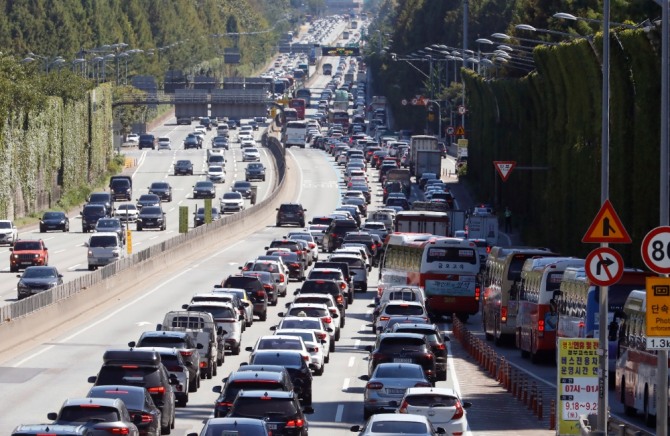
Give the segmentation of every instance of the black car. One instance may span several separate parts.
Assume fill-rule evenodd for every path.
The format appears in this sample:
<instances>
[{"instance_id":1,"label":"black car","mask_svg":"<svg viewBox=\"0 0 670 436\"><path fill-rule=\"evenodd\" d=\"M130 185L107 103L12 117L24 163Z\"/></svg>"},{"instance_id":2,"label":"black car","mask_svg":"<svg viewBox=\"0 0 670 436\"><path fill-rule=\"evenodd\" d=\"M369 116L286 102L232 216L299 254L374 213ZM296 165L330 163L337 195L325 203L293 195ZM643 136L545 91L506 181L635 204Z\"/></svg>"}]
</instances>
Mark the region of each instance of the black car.
<instances>
[{"instance_id":1,"label":"black car","mask_svg":"<svg viewBox=\"0 0 670 436\"><path fill-rule=\"evenodd\" d=\"M40 233L46 232L50 230L59 230L63 232L69 232L69 219L64 212L56 211L49 211L44 213L40 222Z\"/></svg>"},{"instance_id":2,"label":"black car","mask_svg":"<svg viewBox=\"0 0 670 436\"><path fill-rule=\"evenodd\" d=\"M88 382L98 386L123 385L140 386L146 388L155 404L161 410L161 420L162 434L169 434L174 425L175 417L175 394L172 386L179 383L175 376L170 376L168 372L162 363L158 352L150 350L129 349L111 349L106 351L103 356L103 364L97 376L88 377Z\"/></svg>"},{"instance_id":3,"label":"black car","mask_svg":"<svg viewBox=\"0 0 670 436\"><path fill-rule=\"evenodd\" d=\"M436 379L439 381L447 381L447 356L446 341L450 341L448 337L443 336L443 334L435 324L415 324L399 323L393 326L392 332L397 333L414 333L423 334L426 338L435 357L436 373Z\"/></svg>"},{"instance_id":4,"label":"black car","mask_svg":"<svg viewBox=\"0 0 670 436\"><path fill-rule=\"evenodd\" d=\"M114 207L114 200L112 194L108 192L97 192L89 195L87 202L87 204L101 204L105 206L107 216L111 217L113 213Z\"/></svg>"},{"instance_id":5,"label":"black car","mask_svg":"<svg viewBox=\"0 0 670 436\"><path fill-rule=\"evenodd\" d=\"M358 231L358 227L355 221L351 220L334 219L330 224L328 228L324 232L322 243L324 251L331 252L340 247L347 233Z\"/></svg>"},{"instance_id":6,"label":"black car","mask_svg":"<svg viewBox=\"0 0 670 436\"><path fill-rule=\"evenodd\" d=\"M205 207L199 207L194 214L194 228L205 224ZM213 207L211 210L211 216L212 222L220 219L221 217L220 213L218 208Z\"/></svg>"},{"instance_id":7,"label":"black car","mask_svg":"<svg viewBox=\"0 0 670 436\"><path fill-rule=\"evenodd\" d=\"M141 231L147 228L156 228L162 231L166 229L166 215L160 206L144 206L137 217L136 226L137 231Z\"/></svg>"},{"instance_id":8,"label":"black car","mask_svg":"<svg viewBox=\"0 0 670 436\"><path fill-rule=\"evenodd\" d=\"M228 126L228 127L230 130L234 130L237 129L237 122L234 120L230 119L226 122Z\"/></svg>"},{"instance_id":9,"label":"black car","mask_svg":"<svg viewBox=\"0 0 670 436\"><path fill-rule=\"evenodd\" d=\"M249 122L249 125L251 125L253 130L257 130L259 129L259 125L257 121L254 119Z\"/></svg>"},{"instance_id":10,"label":"black car","mask_svg":"<svg viewBox=\"0 0 670 436\"><path fill-rule=\"evenodd\" d=\"M262 163L249 163L245 170L245 177L246 181L257 180L265 181L265 175L266 169Z\"/></svg>"},{"instance_id":11,"label":"black car","mask_svg":"<svg viewBox=\"0 0 670 436\"><path fill-rule=\"evenodd\" d=\"M229 411L238 393L242 390L250 390L283 391L292 392L294 388L288 373L285 369L284 371L240 371L232 372L228 377L223 379L225 385L213 387L213 391L220 394L215 403L214 417L225 417Z\"/></svg>"},{"instance_id":12,"label":"black car","mask_svg":"<svg viewBox=\"0 0 670 436\"><path fill-rule=\"evenodd\" d=\"M144 148L150 148L153 150L155 149L157 140L153 134L141 134L139 138L139 142L138 147L141 151Z\"/></svg>"},{"instance_id":13,"label":"black car","mask_svg":"<svg viewBox=\"0 0 670 436\"><path fill-rule=\"evenodd\" d=\"M245 198L250 198L251 196L252 190L252 186L250 182L246 181L235 181L231 189L234 192L238 192Z\"/></svg>"},{"instance_id":14,"label":"black car","mask_svg":"<svg viewBox=\"0 0 670 436\"><path fill-rule=\"evenodd\" d=\"M381 363L402 361L406 363L415 363L421 365L425 374L427 379L434 383L436 380L436 368L435 357L424 334L406 333L381 333L377 338L375 345L366 346L366 349L370 354L368 362L368 375L371 376L376 366Z\"/></svg>"},{"instance_id":15,"label":"black car","mask_svg":"<svg viewBox=\"0 0 670 436\"><path fill-rule=\"evenodd\" d=\"M161 202L160 197L155 194L142 194L137 201L137 208L141 211L143 207L150 206L160 206Z\"/></svg>"},{"instance_id":16,"label":"black car","mask_svg":"<svg viewBox=\"0 0 670 436\"><path fill-rule=\"evenodd\" d=\"M63 284L62 276L54 266L30 266L25 269L22 275L16 275L20 279L17 285L17 298L20 300L24 298L50 289L56 286Z\"/></svg>"},{"instance_id":17,"label":"black car","mask_svg":"<svg viewBox=\"0 0 670 436\"><path fill-rule=\"evenodd\" d=\"M200 362L200 354L197 350L203 346L196 344L193 339L188 333L180 331L145 331L140 337L138 341L128 343L129 347L138 349L150 347L165 347L177 349L186 363L189 371L189 391L195 393L199 384Z\"/></svg>"},{"instance_id":18,"label":"black car","mask_svg":"<svg viewBox=\"0 0 670 436\"><path fill-rule=\"evenodd\" d=\"M208 117L201 117L200 120L199 124L207 128L210 127L211 127L211 119Z\"/></svg>"},{"instance_id":19,"label":"black car","mask_svg":"<svg viewBox=\"0 0 670 436\"><path fill-rule=\"evenodd\" d=\"M160 435L160 426L161 414L160 410L154 403L149 393L144 387L119 385L112 385L110 386L95 386L91 388L87 395L88 398L106 398L113 399L117 398L123 401L133 421L142 435L151 436L156 436Z\"/></svg>"},{"instance_id":20,"label":"black car","mask_svg":"<svg viewBox=\"0 0 670 436\"><path fill-rule=\"evenodd\" d=\"M216 189L214 185L211 181L198 181L193 187L193 199L203 198L216 198Z\"/></svg>"},{"instance_id":21,"label":"black car","mask_svg":"<svg viewBox=\"0 0 670 436\"><path fill-rule=\"evenodd\" d=\"M125 245L126 237L126 230L119 218L102 218L96 223L95 232L112 232L117 234L120 241Z\"/></svg>"},{"instance_id":22,"label":"black car","mask_svg":"<svg viewBox=\"0 0 670 436\"><path fill-rule=\"evenodd\" d=\"M293 203L285 203L280 205L281 206L275 210L277 210L276 221L276 226L281 226L285 224L294 224L304 228L305 224L305 210L301 204Z\"/></svg>"},{"instance_id":23,"label":"black car","mask_svg":"<svg viewBox=\"0 0 670 436\"><path fill-rule=\"evenodd\" d=\"M166 182L153 182L148 188L148 193L157 195L162 201L172 202L172 188L170 184Z\"/></svg>"},{"instance_id":24,"label":"black car","mask_svg":"<svg viewBox=\"0 0 670 436\"><path fill-rule=\"evenodd\" d=\"M112 194L115 200L125 200L130 201L132 197L132 176L112 176L110 179L109 187Z\"/></svg>"},{"instance_id":25,"label":"black car","mask_svg":"<svg viewBox=\"0 0 670 436\"><path fill-rule=\"evenodd\" d=\"M244 289L249 299L253 305L253 315L258 316L261 321L265 321L267 318L268 296L266 291L261 281L256 277L246 277L240 274L228 276L221 285L216 285L217 288L233 288Z\"/></svg>"},{"instance_id":26,"label":"black car","mask_svg":"<svg viewBox=\"0 0 670 436\"><path fill-rule=\"evenodd\" d=\"M224 136L217 136L212 139L211 145L213 149L217 149L220 148L228 150L229 149L229 145L228 138Z\"/></svg>"},{"instance_id":27,"label":"black car","mask_svg":"<svg viewBox=\"0 0 670 436\"><path fill-rule=\"evenodd\" d=\"M265 271L245 271L241 274L246 277L255 277L259 279L262 283L268 297L268 304L273 306L277 305L279 296L275 279L272 273Z\"/></svg>"},{"instance_id":28,"label":"black car","mask_svg":"<svg viewBox=\"0 0 670 436\"><path fill-rule=\"evenodd\" d=\"M253 354L249 364L254 365L276 365L283 366L288 372L295 389L298 393L303 404L308 405L312 405L312 380L313 378L310 366L304 359L300 351L292 350L256 350Z\"/></svg>"},{"instance_id":29,"label":"black car","mask_svg":"<svg viewBox=\"0 0 670 436\"><path fill-rule=\"evenodd\" d=\"M175 163L174 168L174 175L193 175L193 165L191 161L189 160L179 160Z\"/></svg>"},{"instance_id":30,"label":"black car","mask_svg":"<svg viewBox=\"0 0 670 436\"><path fill-rule=\"evenodd\" d=\"M313 409L309 406L303 407L294 392L269 392L261 390L239 391L227 417L241 417L254 418L266 421L273 434L277 434L289 436L307 436L309 426L304 414L313 414Z\"/></svg>"},{"instance_id":31,"label":"black car","mask_svg":"<svg viewBox=\"0 0 670 436\"><path fill-rule=\"evenodd\" d=\"M191 134L190 134L185 138L183 143L184 149L198 149L202 148L202 144L200 139L197 135Z\"/></svg>"},{"instance_id":32,"label":"black car","mask_svg":"<svg viewBox=\"0 0 670 436\"><path fill-rule=\"evenodd\" d=\"M64 401L59 412L51 412L47 414L47 418L56 426L63 425L81 424L90 429L96 434L100 435L105 434L124 434L134 436L139 436L139 431L134 423L126 406L121 399L113 398L69 398Z\"/></svg>"},{"instance_id":33,"label":"black car","mask_svg":"<svg viewBox=\"0 0 670 436\"><path fill-rule=\"evenodd\" d=\"M81 217L82 225L82 231L86 233L94 230L98 220L108 216L107 211L105 206L101 204L86 204L80 213Z\"/></svg>"}]
</instances>

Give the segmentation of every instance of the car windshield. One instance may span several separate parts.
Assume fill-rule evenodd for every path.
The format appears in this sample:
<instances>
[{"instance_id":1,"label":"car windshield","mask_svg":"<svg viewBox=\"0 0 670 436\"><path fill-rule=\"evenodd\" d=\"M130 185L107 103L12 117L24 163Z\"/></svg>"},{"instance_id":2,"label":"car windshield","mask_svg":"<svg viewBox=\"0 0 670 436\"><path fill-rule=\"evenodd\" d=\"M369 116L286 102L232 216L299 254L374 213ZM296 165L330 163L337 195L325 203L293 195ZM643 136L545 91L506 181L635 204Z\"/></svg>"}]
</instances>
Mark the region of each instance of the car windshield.
<instances>
[{"instance_id":1,"label":"car windshield","mask_svg":"<svg viewBox=\"0 0 670 436\"><path fill-rule=\"evenodd\" d=\"M114 247L118 246L117 238L113 236L92 236L89 242L89 247L94 248L98 247L99 248L103 248Z\"/></svg>"},{"instance_id":2,"label":"car windshield","mask_svg":"<svg viewBox=\"0 0 670 436\"><path fill-rule=\"evenodd\" d=\"M210 182L202 181L198 182L196 182L196 188L212 188L213 186L214 185Z\"/></svg>"},{"instance_id":3,"label":"car windshield","mask_svg":"<svg viewBox=\"0 0 670 436\"><path fill-rule=\"evenodd\" d=\"M13 250L16 251L37 250L41 250L42 246L40 242L38 241L19 241L15 243Z\"/></svg>"},{"instance_id":4,"label":"car windshield","mask_svg":"<svg viewBox=\"0 0 670 436\"><path fill-rule=\"evenodd\" d=\"M108 201L109 199L109 195L107 194L92 194L89 198L89 202L94 203L103 203Z\"/></svg>"},{"instance_id":5,"label":"car windshield","mask_svg":"<svg viewBox=\"0 0 670 436\"><path fill-rule=\"evenodd\" d=\"M137 209L135 205L129 204L122 204L124 205L120 205L117 209L118 210L126 211L135 210Z\"/></svg>"},{"instance_id":6,"label":"car windshield","mask_svg":"<svg viewBox=\"0 0 670 436\"><path fill-rule=\"evenodd\" d=\"M242 199L242 197L240 193L238 192L226 192L228 193L224 193L222 198L225 199Z\"/></svg>"},{"instance_id":7,"label":"car windshield","mask_svg":"<svg viewBox=\"0 0 670 436\"><path fill-rule=\"evenodd\" d=\"M424 378L422 367L418 365L385 364L382 364L377 367L373 374L373 378Z\"/></svg>"},{"instance_id":8,"label":"car windshield","mask_svg":"<svg viewBox=\"0 0 670 436\"><path fill-rule=\"evenodd\" d=\"M288 417L295 416L298 412L294 401L289 398L279 398L273 399L270 394L265 398L241 397L235 402L229 416L234 417L239 417L260 418L269 417L272 419L278 417Z\"/></svg>"},{"instance_id":9,"label":"car windshield","mask_svg":"<svg viewBox=\"0 0 670 436\"><path fill-rule=\"evenodd\" d=\"M115 422L120 421L119 413L116 408L102 406L94 407L85 407L88 405L84 405L80 406L69 406L62 409L58 420L66 422L83 422L85 423L89 421L110 422Z\"/></svg>"},{"instance_id":10,"label":"car windshield","mask_svg":"<svg viewBox=\"0 0 670 436\"><path fill-rule=\"evenodd\" d=\"M145 215L156 215L161 214L161 208L159 207L146 207L142 209L142 214Z\"/></svg>"},{"instance_id":11,"label":"car windshield","mask_svg":"<svg viewBox=\"0 0 670 436\"><path fill-rule=\"evenodd\" d=\"M23 274L23 278L51 278L56 277L56 273L54 269L50 268L30 268L30 267L25 270Z\"/></svg>"},{"instance_id":12,"label":"car windshield","mask_svg":"<svg viewBox=\"0 0 670 436\"><path fill-rule=\"evenodd\" d=\"M208 172L212 173L213 172L223 172L223 167L219 166L211 166L208 168Z\"/></svg>"},{"instance_id":13,"label":"car windshield","mask_svg":"<svg viewBox=\"0 0 670 436\"><path fill-rule=\"evenodd\" d=\"M186 160L179 160L181 161L177 161L176 165L179 166L190 166L191 164L191 162Z\"/></svg>"},{"instance_id":14,"label":"car windshield","mask_svg":"<svg viewBox=\"0 0 670 436\"><path fill-rule=\"evenodd\" d=\"M5 222L0 222L0 229L11 229L12 227L10 222L4 221Z\"/></svg>"},{"instance_id":15,"label":"car windshield","mask_svg":"<svg viewBox=\"0 0 670 436\"><path fill-rule=\"evenodd\" d=\"M154 189L166 189L170 186L166 183L162 182L155 182L157 183L152 183L151 188Z\"/></svg>"},{"instance_id":16,"label":"car windshield","mask_svg":"<svg viewBox=\"0 0 670 436\"><path fill-rule=\"evenodd\" d=\"M237 181L234 183L234 187L237 188L249 188L251 187L251 183L242 181Z\"/></svg>"},{"instance_id":17,"label":"car windshield","mask_svg":"<svg viewBox=\"0 0 670 436\"><path fill-rule=\"evenodd\" d=\"M373 433L393 434L412 435L425 435L430 433L425 423L418 422L396 421L376 421L372 423L369 431Z\"/></svg>"},{"instance_id":18,"label":"car windshield","mask_svg":"<svg viewBox=\"0 0 670 436\"><path fill-rule=\"evenodd\" d=\"M152 194L150 195L141 195L139 199L140 202L157 202L159 201L158 197Z\"/></svg>"},{"instance_id":19,"label":"car windshield","mask_svg":"<svg viewBox=\"0 0 670 436\"><path fill-rule=\"evenodd\" d=\"M116 228L120 227L120 223L116 220L108 220L102 219L97 222L97 228Z\"/></svg>"},{"instance_id":20,"label":"car windshield","mask_svg":"<svg viewBox=\"0 0 670 436\"><path fill-rule=\"evenodd\" d=\"M64 218L64 214L59 212L46 212L43 217L43 219L60 219ZM9 226L5 227L5 223L0 223L0 228L11 228ZM9 223L6 224L9 225Z\"/></svg>"}]
</instances>

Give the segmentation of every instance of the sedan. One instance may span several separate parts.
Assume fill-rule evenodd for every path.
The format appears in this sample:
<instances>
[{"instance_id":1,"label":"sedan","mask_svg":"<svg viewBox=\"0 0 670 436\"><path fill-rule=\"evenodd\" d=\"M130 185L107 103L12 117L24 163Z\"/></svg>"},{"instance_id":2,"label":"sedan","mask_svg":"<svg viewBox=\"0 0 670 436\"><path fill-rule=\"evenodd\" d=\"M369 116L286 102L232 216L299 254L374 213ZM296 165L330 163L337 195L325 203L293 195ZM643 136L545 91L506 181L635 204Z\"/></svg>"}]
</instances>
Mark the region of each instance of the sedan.
<instances>
[{"instance_id":1,"label":"sedan","mask_svg":"<svg viewBox=\"0 0 670 436\"><path fill-rule=\"evenodd\" d=\"M19 300L41 292L46 291L59 285L63 284L62 275L58 271L56 267L50 266L30 266L25 269L22 275L16 275L20 279L17 285L17 297Z\"/></svg>"},{"instance_id":2,"label":"sedan","mask_svg":"<svg viewBox=\"0 0 670 436\"><path fill-rule=\"evenodd\" d=\"M358 436L381 436L410 434L413 436L430 436L446 434L445 428L439 427L435 428L426 417L420 415L416 415L389 413L383 413L371 417L364 426L356 425L349 428L353 432L360 432Z\"/></svg>"},{"instance_id":3,"label":"sedan","mask_svg":"<svg viewBox=\"0 0 670 436\"><path fill-rule=\"evenodd\" d=\"M364 392L364 418L366 419L374 413L387 411L392 413L400 404L400 402L407 389L411 387L426 387L430 388L432 385L425 376L421 365L410 363L382 363L377 366L370 377L366 375L361 377L361 379L367 381Z\"/></svg>"},{"instance_id":4,"label":"sedan","mask_svg":"<svg viewBox=\"0 0 670 436\"><path fill-rule=\"evenodd\" d=\"M435 426L439 426L445 429L448 434L465 434L468 428L465 409L471 407L472 403L462 401L457 392L450 388L411 387L406 391L397 413L425 416Z\"/></svg>"},{"instance_id":5,"label":"sedan","mask_svg":"<svg viewBox=\"0 0 670 436\"><path fill-rule=\"evenodd\" d=\"M208 168L207 174L210 181L214 183L225 183L225 172L223 166L217 165L210 165Z\"/></svg>"},{"instance_id":6,"label":"sedan","mask_svg":"<svg viewBox=\"0 0 670 436\"><path fill-rule=\"evenodd\" d=\"M198 181L193 187L193 199L204 198L216 198L216 189L214 185L211 181Z\"/></svg>"},{"instance_id":7,"label":"sedan","mask_svg":"<svg viewBox=\"0 0 670 436\"><path fill-rule=\"evenodd\" d=\"M44 213L42 218L40 221L40 233L46 232L50 230L59 230L65 232L69 232L69 219L64 212L56 211L50 211Z\"/></svg>"},{"instance_id":8,"label":"sedan","mask_svg":"<svg viewBox=\"0 0 670 436\"><path fill-rule=\"evenodd\" d=\"M172 188L170 184L166 182L153 182L148 188L150 194L154 194L160 197L161 201L165 201L170 202L172 201Z\"/></svg>"},{"instance_id":9,"label":"sedan","mask_svg":"<svg viewBox=\"0 0 670 436\"><path fill-rule=\"evenodd\" d=\"M189 160L179 160L175 163L174 168L174 175L193 175L193 165L191 161Z\"/></svg>"},{"instance_id":10,"label":"sedan","mask_svg":"<svg viewBox=\"0 0 670 436\"><path fill-rule=\"evenodd\" d=\"M118 206L115 211L115 215L123 222L135 222L139 214L139 210L135 204L130 203L126 203Z\"/></svg>"},{"instance_id":11,"label":"sedan","mask_svg":"<svg viewBox=\"0 0 670 436\"><path fill-rule=\"evenodd\" d=\"M220 201L220 208L223 213L230 212L236 212L240 211L244 209L244 198L240 192L228 192L224 193Z\"/></svg>"},{"instance_id":12,"label":"sedan","mask_svg":"<svg viewBox=\"0 0 670 436\"><path fill-rule=\"evenodd\" d=\"M160 206L161 200L159 196L155 194L142 194L137 201L137 208L141 211L144 207L149 206Z\"/></svg>"},{"instance_id":13,"label":"sedan","mask_svg":"<svg viewBox=\"0 0 670 436\"><path fill-rule=\"evenodd\" d=\"M126 406L122 400L115 398L74 398L72 399L66 399L58 413L54 412L48 413L47 418L57 425L64 424L81 424L93 430L95 435L104 434L119 434L131 436L139 436L139 432L136 426L132 421Z\"/></svg>"},{"instance_id":14,"label":"sedan","mask_svg":"<svg viewBox=\"0 0 670 436\"><path fill-rule=\"evenodd\" d=\"M250 198L251 196L252 186L250 182L244 181L235 181L231 189L231 190L235 192L239 192L242 196L246 198Z\"/></svg>"},{"instance_id":15,"label":"sedan","mask_svg":"<svg viewBox=\"0 0 670 436\"><path fill-rule=\"evenodd\" d=\"M243 148L243 161L246 162L253 161L251 162L256 162L260 161L260 153L258 149L254 147Z\"/></svg>"},{"instance_id":16,"label":"sedan","mask_svg":"<svg viewBox=\"0 0 670 436\"><path fill-rule=\"evenodd\" d=\"M229 149L228 138L224 136L217 136L212 139L211 143L211 147L214 149L224 149L228 150Z\"/></svg>"}]
</instances>

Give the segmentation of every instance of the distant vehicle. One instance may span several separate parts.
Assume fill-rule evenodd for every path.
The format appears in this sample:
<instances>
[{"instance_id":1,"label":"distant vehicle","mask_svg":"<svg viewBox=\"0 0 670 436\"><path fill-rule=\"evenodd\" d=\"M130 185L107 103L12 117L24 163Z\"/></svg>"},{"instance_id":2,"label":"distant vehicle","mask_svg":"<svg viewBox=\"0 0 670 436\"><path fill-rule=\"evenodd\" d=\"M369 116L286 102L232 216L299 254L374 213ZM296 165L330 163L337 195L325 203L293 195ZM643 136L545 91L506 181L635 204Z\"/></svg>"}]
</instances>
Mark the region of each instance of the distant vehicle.
<instances>
[{"instance_id":1,"label":"distant vehicle","mask_svg":"<svg viewBox=\"0 0 670 436\"><path fill-rule=\"evenodd\" d=\"M174 168L174 175L181 175L179 174L188 175L193 175L193 165L191 161L189 160L179 160L175 163Z\"/></svg>"},{"instance_id":2,"label":"distant vehicle","mask_svg":"<svg viewBox=\"0 0 670 436\"><path fill-rule=\"evenodd\" d=\"M156 139L154 135L150 134L143 134L139 136L138 148L141 150L144 148L151 148L153 151L156 147Z\"/></svg>"},{"instance_id":3,"label":"distant vehicle","mask_svg":"<svg viewBox=\"0 0 670 436\"><path fill-rule=\"evenodd\" d=\"M50 230L59 230L63 232L69 232L69 219L65 213L60 211L46 211L43 215L40 221L40 233L46 232Z\"/></svg>"},{"instance_id":4,"label":"distant vehicle","mask_svg":"<svg viewBox=\"0 0 670 436\"><path fill-rule=\"evenodd\" d=\"M19 300L48 290L59 285L63 284L62 275L58 271L56 267L50 266L29 266L22 275L16 276L20 279L17 285L17 297Z\"/></svg>"},{"instance_id":5,"label":"distant vehicle","mask_svg":"<svg viewBox=\"0 0 670 436\"><path fill-rule=\"evenodd\" d=\"M18 232L17 228L11 220L0 220L0 243L5 244L12 246L18 238Z\"/></svg>"}]
</instances>

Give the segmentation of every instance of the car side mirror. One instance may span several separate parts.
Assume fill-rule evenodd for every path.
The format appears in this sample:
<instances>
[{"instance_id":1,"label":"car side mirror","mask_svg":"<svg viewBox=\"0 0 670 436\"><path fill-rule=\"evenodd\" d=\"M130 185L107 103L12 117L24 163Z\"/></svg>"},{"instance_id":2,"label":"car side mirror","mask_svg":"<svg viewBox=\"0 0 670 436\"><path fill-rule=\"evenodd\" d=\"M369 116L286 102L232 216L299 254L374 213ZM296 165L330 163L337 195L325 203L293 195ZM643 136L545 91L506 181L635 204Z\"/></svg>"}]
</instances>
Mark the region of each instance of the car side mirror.
<instances>
[{"instance_id":1,"label":"car side mirror","mask_svg":"<svg viewBox=\"0 0 670 436\"><path fill-rule=\"evenodd\" d=\"M224 287L220 284L216 284L212 287L219 289L219 288L223 288Z\"/></svg>"},{"instance_id":2,"label":"car side mirror","mask_svg":"<svg viewBox=\"0 0 670 436\"><path fill-rule=\"evenodd\" d=\"M468 401L464 401L462 405L463 408L466 409L472 406L472 403Z\"/></svg>"},{"instance_id":3,"label":"car side mirror","mask_svg":"<svg viewBox=\"0 0 670 436\"><path fill-rule=\"evenodd\" d=\"M308 366L310 370L312 370L316 371L318 369L317 365L316 365L312 363L311 362Z\"/></svg>"},{"instance_id":4,"label":"car side mirror","mask_svg":"<svg viewBox=\"0 0 670 436\"><path fill-rule=\"evenodd\" d=\"M365 348L365 350L371 353L373 351L373 347L371 345L367 345Z\"/></svg>"},{"instance_id":5,"label":"car side mirror","mask_svg":"<svg viewBox=\"0 0 670 436\"><path fill-rule=\"evenodd\" d=\"M213 393L214 392L217 393L221 393L222 391L222 387L221 385L217 385L212 388Z\"/></svg>"},{"instance_id":6,"label":"car side mirror","mask_svg":"<svg viewBox=\"0 0 670 436\"><path fill-rule=\"evenodd\" d=\"M358 378L363 381L368 381L370 380L370 376L368 375L363 375Z\"/></svg>"},{"instance_id":7,"label":"car side mirror","mask_svg":"<svg viewBox=\"0 0 670 436\"><path fill-rule=\"evenodd\" d=\"M360 432L361 430L361 426L359 425L354 425L350 427L350 431L353 432Z\"/></svg>"},{"instance_id":8,"label":"car side mirror","mask_svg":"<svg viewBox=\"0 0 670 436\"><path fill-rule=\"evenodd\" d=\"M293 295L298 295L300 293L300 289L296 289L298 290L294 291ZM21 276L16 276L19 277Z\"/></svg>"},{"instance_id":9,"label":"car side mirror","mask_svg":"<svg viewBox=\"0 0 670 436\"><path fill-rule=\"evenodd\" d=\"M188 309L189 305L190 304L184 304L180 307L182 307L182 309Z\"/></svg>"},{"instance_id":10,"label":"car side mirror","mask_svg":"<svg viewBox=\"0 0 670 436\"><path fill-rule=\"evenodd\" d=\"M339 315L337 313L333 313L332 312L331 317L335 319L339 318Z\"/></svg>"},{"instance_id":11,"label":"car side mirror","mask_svg":"<svg viewBox=\"0 0 670 436\"><path fill-rule=\"evenodd\" d=\"M330 333L331 333L335 331L331 328L329 327L325 330L328 331Z\"/></svg>"},{"instance_id":12,"label":"car side mirror","mask_svg":"<svg viewBox=\"0 0 670 436\"><path fill-rule=\"evenodd\" d=\"M51 412L47 414L47 417L48 419L53 421L57 420L58 416L56 412ZM141 415L140 416L141 418Z\"/></svg>"},{"instance_id":13,"label":"car side mirror","mask_svg":"<svg viewBox=\"0 0 670 436\"><path fill-rule=\"evenodd\" d=\"M83 245L83 246L88 247L89 245L89 243L88 242L84 242Z\"/></svg>"},{"instance_id":14,"label":"car side mirror","mask_svg":"<svg viewBox=\"0 0 670 436\"><path fill-rule=\"evenodd\" d=\"M221 335L225 334L223 329L222 327L218 327L217 330L217 335L221 336Z\"/></svg>"},{"instance_id":15,"label":"car side mirror","mask_svg":"<svg viewBox=\"0 0 670 436\"><path fill-rule=\"evenodd\" d=\"M286 304L285 302L285 307L288 308L290 307L292 303L291 302L287 302Z\"/></svg>"},{"instance_id":16,"label":"car side mirror","mask_svg":"<svg viewBox=\"0 0 670 436\"><path fill-rule=\"evenodd\" d=\"M95 383L97 380L97 376L90 376L89 378L88 376L87 382L90 383Z\"/></svg>"},{"instance_id":17,"label":"car side mirror","mask_svg":"<svg viewBox=\"0 0 670 436\"><path fill-rule=\"evenodd\" d=\"M284 312L279 312L278 315L279 317L283 317L285 316Z\"/></svg>"},{"instance_id":18,"label":"car side mirror","mask_svg":"<svg viewBox=\"0 0 670 436\"><path fill-rule=\"evenodd\" d=\"M246 366L249 364L246 362L241 362L239 366L242 367L242 366Z\"/></svg>"},{"instance_id":19,"label":"car side mirror","mask_svg":"<svg viewBox=\"0 0 670 436\"><path fill-rule=\"evenodd\" d=\"M132 423L138 425L136 424L141 424L143 419L142 418L142 414L138 413L134 415L133 414Z\"/></svg>"},{"instance_id":20,"label":"car side mirror","mask_svg":"<svg viewBox=\"0 0 670 436\"><path fill-rule=\"evenodd\" d=\"M275 331L277 330L277 326L275 325L276 326L272 326L269 328L271 331Z\"/></svg>"},{"instance_id":21,"label":"car side mirror","mask_svg":"<svg viewBox=\"0 0 670 436\"><path fill-rule=\"evenodd\" d=\"M245 347L245 351L252 352L253 352L253 347L249 346L250 347Z\"/></svg>"},{"instance_id":22,"label":"car side mirror","mask_svg":"<svg viewBox=\"0 0 670 436\"><path fill-rule=\"evenodd\" d=\"M442 427L437 427L436 432L438 434L446 434L446 430Z\"/></svg>"},{"instance_id":23,"label":"car side mirror","mask_svg":"<svg viewBox=\"0 0 670 436\"><path fill-rule=\"evenodd\" d=\"M129 343L128 341L128 345L131 349L132 348L136 347L136 342L134 341L130 341Z\"/></svg>"},{"instance_id":24,"label":"car side mirror","mask_svg":"<svg viewBox=\"0 0 670 436\"><path fill-rule=\"evenodd\" d=\"M185 361L185 365L189 367L192 367L193 366L193 362L189 360L187 361Z\"/></svg>"}]
</instances>

